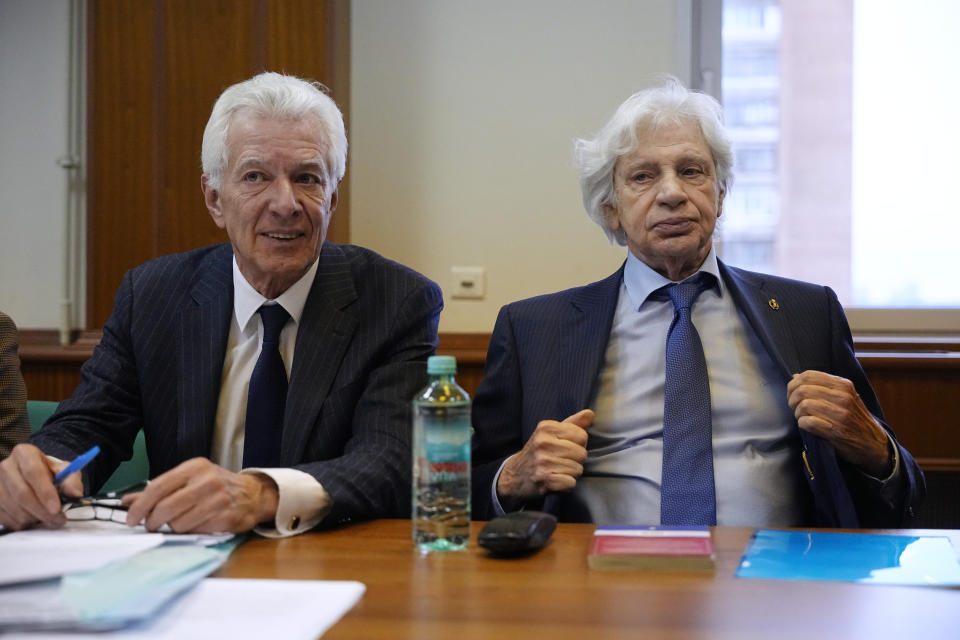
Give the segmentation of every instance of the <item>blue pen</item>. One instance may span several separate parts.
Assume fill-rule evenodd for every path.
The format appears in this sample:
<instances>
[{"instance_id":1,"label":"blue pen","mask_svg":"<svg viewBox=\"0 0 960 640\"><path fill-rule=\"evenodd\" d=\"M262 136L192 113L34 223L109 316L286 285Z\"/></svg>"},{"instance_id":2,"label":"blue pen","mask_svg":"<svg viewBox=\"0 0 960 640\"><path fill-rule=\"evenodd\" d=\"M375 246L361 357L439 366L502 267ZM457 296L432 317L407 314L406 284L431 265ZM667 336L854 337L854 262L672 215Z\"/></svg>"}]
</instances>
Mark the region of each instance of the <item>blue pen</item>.
<instances>
[{"instance_id":1,"label":"blue pen","mask_svg":"<svg viewBox=\"0 0 960 640\"><path fill-rule=\"evenodd\" d=\"M90 450L80 455L73 460L62 470L55 476L53 482L54 486L59 486L70 474L82 470L100 451L99 446L93 446Z\"/></svg>"}]
</instances>

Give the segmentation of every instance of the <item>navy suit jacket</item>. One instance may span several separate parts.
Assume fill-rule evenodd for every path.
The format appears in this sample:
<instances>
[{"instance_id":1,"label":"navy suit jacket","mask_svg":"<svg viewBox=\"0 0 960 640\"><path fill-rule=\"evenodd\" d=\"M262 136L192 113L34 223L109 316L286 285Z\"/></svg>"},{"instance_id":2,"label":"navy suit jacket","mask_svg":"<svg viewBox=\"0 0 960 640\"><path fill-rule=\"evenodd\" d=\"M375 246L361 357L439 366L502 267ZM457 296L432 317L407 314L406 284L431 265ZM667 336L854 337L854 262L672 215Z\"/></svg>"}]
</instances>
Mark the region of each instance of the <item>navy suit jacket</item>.
<instances>
[{"instance_id":1,"label":"navy suit jacket","mask_svg":"<svg viewBox=\"0 0 960 640\"><path fill-rule=\"evenodd\" d=\"M584 408L593 406L622 281L622 269L597 283L513 303L501 309L489 346L485 376L475 394L473 414L474 446L473 506L477 519L494 517L490 490L494 476L505 458L520 450L541 419L562 420ZM721 262L720 273L735 303L776 364L785 386L793 374L813 369L850 379L867 407L889 432L876 396L854 353L850 331L841 307L833 291L827 287L727 267ZM817 521L810 526L859 527L901 527L922 499L925 489L922 473L910 454L898 444L907 491L891 505L877 494L878 483L872 482L836 456L833 445L798 428L809 467L808 471L799 451L797 458L810 488ZM557 494L547 499L545 508L565 520L588 520L589 514L572 494ZM768 302L773 298L778 304L777 310Z\"/></svg>"},{"instance_id":2,"label":"navy suit jacket","mask_svg":"<svg viewBox=\"0 0 960 640\"><path fill-rule=\"evenodd\" d=\"M282 465L302 470L316 478L334 500L325 524L375 517L409 517L411 464L409 401L427 381L425 361L435 351L442 295L437 285L414 271L357 246L324 243L319 259L319 266L300 320L286 406L281 448ZM95 444L103 451L83 472L86 490L99 488L122 460L129 458L137 431L144 429L151 476L156 476L193 457L209 457L233 306L232 247L222 244L153 260L125 274L101 341L82 370L83 381L32 441L47 453L68 460Z\"/></svg>"}]
</instances>

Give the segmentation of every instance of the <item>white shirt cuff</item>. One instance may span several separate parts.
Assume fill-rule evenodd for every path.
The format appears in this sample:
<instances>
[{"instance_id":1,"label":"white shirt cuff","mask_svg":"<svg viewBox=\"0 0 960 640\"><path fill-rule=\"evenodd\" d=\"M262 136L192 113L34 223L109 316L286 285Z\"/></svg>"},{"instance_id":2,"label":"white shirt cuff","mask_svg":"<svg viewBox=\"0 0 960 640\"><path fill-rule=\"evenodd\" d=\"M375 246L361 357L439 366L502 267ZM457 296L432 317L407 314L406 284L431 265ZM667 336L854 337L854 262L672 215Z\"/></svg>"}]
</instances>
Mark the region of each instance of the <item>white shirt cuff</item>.
<instances>
[{"instance_id":1,"label":"white shirt cuff","mask_svg":"<svg viewBox=\"0 0 960 640\"><path fill-rule=\"evenodd\" d=\"M278 506L273 528L262 524L254 528L254 532L265 537L278 538L293 536L310 530L320 522L329 512L332 506L332 499L319 482L312 476L299 470L290 468L247 468L240 473L261 473L273 479L278 488Z\"/></svg>"},{"instance_id":2,"label":"white shirt cuff","mask_svg":"<svg viewBox=\"0 0 960 640\"><path fill-rule=\"evenodd\" d=\"M497 493L498 479L506 463L512 456L509 456L500 466L495 475L492 482L491 490L492 504L497 515L500 516L505 515L505 511L500 502Z\"/></svg>"}]
</instances>

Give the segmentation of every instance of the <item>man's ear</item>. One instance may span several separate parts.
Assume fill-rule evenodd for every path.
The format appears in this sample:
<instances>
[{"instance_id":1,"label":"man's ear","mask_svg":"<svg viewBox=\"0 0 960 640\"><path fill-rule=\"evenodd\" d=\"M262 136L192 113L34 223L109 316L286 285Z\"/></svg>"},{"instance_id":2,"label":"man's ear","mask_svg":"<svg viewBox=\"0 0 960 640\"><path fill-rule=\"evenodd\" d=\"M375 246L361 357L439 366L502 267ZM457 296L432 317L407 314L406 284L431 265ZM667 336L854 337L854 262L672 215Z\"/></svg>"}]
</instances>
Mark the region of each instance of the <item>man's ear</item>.
<instances>
[{"instance_id":1,"label":"man's ear","mask_svg":"<svg viewBox=\"0 0 960 640\"><path fill-rule=\"evenodd\" d=\"M619 219L619 212L617 208L609 204L602 205L605 221L608 229L614 232L620 231L621 227Z\"/></svg>"},{"instance_id":2,"label":"man's ear","mask_svg":"<svg viewBox=\"0 0 960 640\"><path fill-rule=\"evenodd\" d=\"M339 185L338 185L331 195L330 200L330 205L329 210L331 213L335 211L337 207L338 203Z\"/></svg>"},{"instance_id":3,"label":"man's ear","mask_svg":"<svg viewBox=\"0 0 960 640\"><path fill-rule=\"evenodd\" d=\"M201 188L204 195L204 200L209 212L215 223L220 229L225 228L225 221L222 212L220 197L220 191L210 186L208 175L204 174L201 177Z\"/></svg>"},{"instance_id":4,"label":"man's ear","mask_svg":"<svg viewBox=\"0 0 960 640\"><path fill-rule=\"evenodd\" d=\"M724 198L725 196L725 191L721 190L719 193L718 199L717 212L716 217L718 218L722 215Z\"/></svg>"}]
</instances>

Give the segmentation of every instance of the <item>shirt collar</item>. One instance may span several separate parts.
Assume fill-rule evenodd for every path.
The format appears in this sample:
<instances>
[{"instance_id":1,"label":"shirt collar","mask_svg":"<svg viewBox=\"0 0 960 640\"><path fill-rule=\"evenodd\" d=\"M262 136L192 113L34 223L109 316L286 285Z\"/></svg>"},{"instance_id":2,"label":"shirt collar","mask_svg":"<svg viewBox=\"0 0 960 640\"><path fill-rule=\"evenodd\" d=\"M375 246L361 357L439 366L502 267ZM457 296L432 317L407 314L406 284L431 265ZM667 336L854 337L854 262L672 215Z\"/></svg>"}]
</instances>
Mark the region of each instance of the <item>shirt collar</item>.
<instances>
[{"instance_id":1,"label":"shirt collar","mask_svg":"<svg viewBox=\"0 0 960 640\"><path fill-rule=\"evenodd\" d=\"M657 272L628 251L624 271L624 285L629 296L634 309L638 309L654 291L673 282ZM700 272L711 273L715 278L720 287L714 288L718 296L722 296L724 285L720 277L718 264L714 246L712 244L707 256L695 274L691 274L690 278Z\"/></svg>"},{"instance_id":2,"label":"shirt collar","mask_svg":"<svg viewBox=\"0 0 960 640\"><path fill-rule=\"evenodd\" d=\"M247 331L248 324L259 308L268 300L253 288L240 271L234 255L233 262L234 309L236 319L242 333ZM298 324L318 268L318 259L311 266L301 278L274 300L284 308L296 324Z\"/></svg>"}]
</instances>

